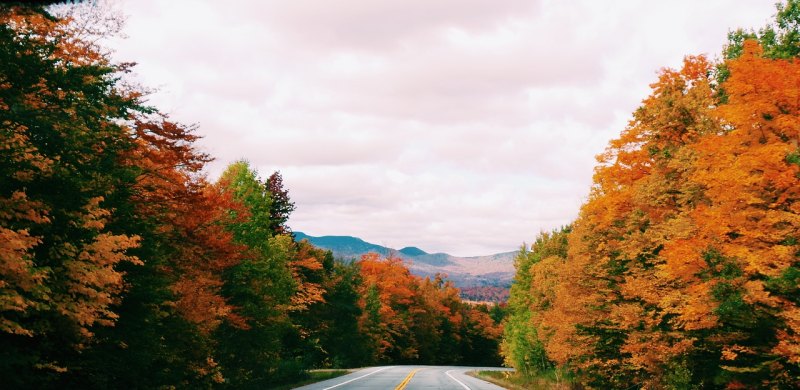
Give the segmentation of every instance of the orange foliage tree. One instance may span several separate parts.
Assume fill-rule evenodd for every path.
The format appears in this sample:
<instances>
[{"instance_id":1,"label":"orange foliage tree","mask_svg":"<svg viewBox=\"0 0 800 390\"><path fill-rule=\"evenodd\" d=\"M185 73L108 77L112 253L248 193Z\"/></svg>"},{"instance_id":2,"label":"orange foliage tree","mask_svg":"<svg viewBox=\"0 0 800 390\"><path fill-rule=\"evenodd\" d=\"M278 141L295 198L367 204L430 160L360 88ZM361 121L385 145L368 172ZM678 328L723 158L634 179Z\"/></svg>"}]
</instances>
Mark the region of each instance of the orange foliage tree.
<instances>
[{"instance_id":1,"label":"orange foliage tree","mask_svg":"<svg viewBox=\"0 0 800 390\"><path fill-rule=\"evenodd\" d=\"M413 277L402 263L365 260L357 265L335 264L331 253L294 240L286 223L293 206L277 172L263 183L245 163L235 163L217 184L209 184L201 171L211 158L197 150L195 128L176 123L142 102L142 91L123 80L131 64L113 64L97 42L119 28L121 19L104 15L91 5L64 5L58 17L37 6L0 6L0 176L0 341L0 376L9 388L109 388L124 383L146 388L189 388L267 386L294 380L312 365L362 364L368 342L358 331L374 337L375 360L414 361L492 359L496 354L500 326L485 308L474 309L458 299L458 291L440 277L430 280ZM341 354L333 348L347 348L354 338L359 346Z\"/></svg>"},{"instance_id":2,"label":"orange foliage tree","mask_svg":"<svg viewBox=\"0 0 800 390\"><path fill-rule=\"evenodd\" d=\"M509 330L531 327L528 350L542 344L549 362L574 371L585 384L595 387L683 387L695 385L746 388L763 386L796 387L800 378L797 298L800 255L797 202L800 176L798 100L800 93L800 65L794 60L766 58L758 42L745 40L738 55L716 68L703 57L687 57L681 70L664 70L626 130L599 157L592 192L570 234L566 257L555 262L538 261L518 269L518 280L529 280L530 290L512 289L511 303L519 303L528 322ZM507 347L506 359L518 366L524 364L524 353ZM534 245L534 253L547 251ZM521 332L506 335L520 338Z\"/></svg>"},{"instance_id":3,"label":"orange foliage tree","mask_svg":"<svg viewBox=\"0 0 800 390\"><path fill-rule=\"evenodd\" d=\"M361 331L371 340L373 362L408 362L490 365L499 364L499 341L503 329L488 313L488 308L473 307L461 301L458 290L440 275L425 279L412 275L401 259L392 257L382 258L377 254L371 253L363 256L357 263L363 280L361 288L361 306L363 311L360 320Z\"/></svg>"},{"instance_id":4,"label":"orange foliage tree","mask_svg":"<svg viewBox=\"0 0 800 390\"><path fill-rule=\"evenodd\" d=\"M62 342L80 350L92 336L95 327L112 325L118 316L112 309L124 287L123 274L117 267L122 263L142 264L129 250L139 245L139 237L112 226L118 196L129 183L129 170L118 163L122 154L132 146L125 127L119 123L137 103L116 90L111 75L116 69L101 61L71 55L78 41L63 40L64 23L27 9L2 6L0 14L1 65L0 70L0 154L2 181L0 185L0 236L0 259L2 279L0 283L0 328L5 346L3 367L23 362L26 369L40 370L42 376L66 370L65 351L51 346Z\"/></svg>"},{"instance_id":5,"label":"orange foliage tree","mask_svg":"<svg viewBox=\"0 0 800 390\"><path fill-rule=\"evenodd\" d=\"M0 69L0 128L3 182L0 186L0 234L9 239L0 241L0 318L4 346L1 369L22 381L33 378L40 382L22 382L35 387L83 375L99 378L150 369L150 378L161 380L185 369L194 375L213 377L213 358L196 342L185 356L185 366L152 368L159 359L179 361L169 346L190 345L187 337L164 329L181 329L187 321L196 332L208 333L223 321L239 322L234 310L219 293L220 272L238 261L239 249L218 223L234 205L222 194L213 192L199 173L208 158L194 149L192 129L170 122L139 102L140 93L119 80L129 66L112 64L95 44L96 38L68 18L58 19L39 9L2 6L0 32L3 60ZM120 361L119 349L129 349L129 357L151 356L149 361L128 361L114 366L106 362ZM161 334L146 341L148 332ZM136 363L150 366L135 371ZM108 331L116 323L122 330Z\"/></svg>"}]
</instances>

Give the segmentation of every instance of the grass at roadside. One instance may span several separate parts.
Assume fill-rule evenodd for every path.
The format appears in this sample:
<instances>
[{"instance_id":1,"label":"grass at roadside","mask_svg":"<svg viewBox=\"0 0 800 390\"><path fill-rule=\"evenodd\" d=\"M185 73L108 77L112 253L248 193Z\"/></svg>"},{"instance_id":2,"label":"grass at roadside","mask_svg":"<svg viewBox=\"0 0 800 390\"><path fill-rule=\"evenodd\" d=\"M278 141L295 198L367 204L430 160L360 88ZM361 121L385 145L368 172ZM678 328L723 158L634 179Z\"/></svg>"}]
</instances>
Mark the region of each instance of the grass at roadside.
<instances>
[{"instance_id":1,"label":"grass at roadside","mask_svg":"<svg viewBox=\"0 0 800 390\"><path fill-rule=\"evenodd\" d=\"M495 384L502 387L513 390L543 390L547 389L568 390L576 388L570 379L562 376L557 376L555 371L547 372L535 377L530 378L526 378L515 372L505 371L472 371L466 373L475 377Z\"/></svg>"},{"instance_id":2,"label":"grass at roadside","mask_svg":"<svg viewBox=\"0 0 800 390\"><path fill-rule=\"evenodd\" d=\"M315 370L307 372L308 377L297 382L289 384L285 384L274 387L269 387L269 390L287 390L334 378L348 374L353 371L341 369L343 370Z\"/></svg>"}]
</instances>

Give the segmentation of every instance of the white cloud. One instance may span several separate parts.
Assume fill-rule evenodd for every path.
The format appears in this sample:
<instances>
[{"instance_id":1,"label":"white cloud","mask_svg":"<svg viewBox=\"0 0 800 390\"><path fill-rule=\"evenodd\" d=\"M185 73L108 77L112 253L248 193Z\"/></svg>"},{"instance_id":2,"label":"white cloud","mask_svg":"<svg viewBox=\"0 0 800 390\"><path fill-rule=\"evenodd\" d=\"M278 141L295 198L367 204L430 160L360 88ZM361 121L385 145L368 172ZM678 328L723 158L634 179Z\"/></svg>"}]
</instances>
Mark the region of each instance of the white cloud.
<instances>
[{"instance_id":1,"label":"white cloud","mask_svg":"<svg viewBox=\"0 0 800 390\"><path fill-rule=\"evenodd\" d=\"M588 191L596 155L623 129L631 113L647 94L660 66L679 66L684 54L718 53L730 28L763 26L775 11L770 2L677 0L671 2L609 1L410 1L264 1L208 2L129 0L121 4L128 17L127 39L113 42L119 61L138 61L137 74L143 84L160 88L150 99L178 121L198 124L202 147L218 159L208 167L213 178L231 161L246 157L266 176L279 168L298 208L289 222L294 229L317 235L352 235L397 248L408 245L460 255L477 255L516 249L524 241L532 241L538 231L571 222Z\"/></svg>"}]
</instances>

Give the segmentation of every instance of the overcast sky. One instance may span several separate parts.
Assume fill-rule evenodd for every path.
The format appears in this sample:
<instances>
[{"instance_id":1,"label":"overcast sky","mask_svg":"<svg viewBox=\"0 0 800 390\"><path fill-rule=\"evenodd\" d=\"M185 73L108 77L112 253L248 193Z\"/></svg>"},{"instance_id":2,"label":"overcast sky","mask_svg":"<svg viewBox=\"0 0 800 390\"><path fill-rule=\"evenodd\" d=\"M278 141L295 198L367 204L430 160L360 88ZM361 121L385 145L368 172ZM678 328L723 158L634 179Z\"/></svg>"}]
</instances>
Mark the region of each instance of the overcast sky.
<instances>
[{"instance_id":1,"label":"overcast sky","mask_svg":"<svg viewBox=\"0 0 800 390\"><path fill-rule=\"evenodd\" d=\"M207 171L214 181L227 164L238 159L247 159L265 177L279 169L297 207L289 223L293 229L312 235L351 235L394 248L413 245L430 252L442 251L463 256L511 251L534 239L536 234L573 221L588 193L596 155L622 131L661 67L677 67L688 53L717 56L731 28L764 26L774 14L774 0L581 1L409 0L375 1L198 1L124 0L117 6L127 18L126 39L112 41L117 61L136 61L135 77L144 85L158 89L149 100L179 122L199 125L200 147L216 158Z\"/></svg>"}]
</instances>

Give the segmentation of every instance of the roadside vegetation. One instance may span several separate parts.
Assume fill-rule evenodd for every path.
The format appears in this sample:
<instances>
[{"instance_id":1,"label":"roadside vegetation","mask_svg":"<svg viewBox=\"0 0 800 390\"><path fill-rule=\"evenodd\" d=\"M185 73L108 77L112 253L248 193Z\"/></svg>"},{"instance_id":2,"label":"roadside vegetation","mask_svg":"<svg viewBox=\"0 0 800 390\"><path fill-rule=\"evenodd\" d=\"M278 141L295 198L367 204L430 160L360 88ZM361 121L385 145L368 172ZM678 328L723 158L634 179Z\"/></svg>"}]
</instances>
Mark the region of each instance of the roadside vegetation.
<instances>
[{"instance_id":1,"label":"roadside vegetation","mask_svg":"<svg viewBox=\"0 0 800 390\"><path fill-rule=\"evenodd\" d=\"M557 390L568 390L581 388L573 382L571 378L558 375L555 370L540 373L534 376L524 376L516 372L504 371L484 370L486 371L472 371L467 374L510 390L546 390L550 389Z\"/></svg>"},{"instance_id":2,"label":"roadside vegetation","mask_svg":"<svg viewBox=\"0 0 800 390\"><path fill-rule=\"evenodd\" d=\"M800 1L790 0L778 6L775 23L756 31L732 30L720 60L713 61L703 56L687 56L681 69L664 69L625 130L598 157L591 194L572 225L540 234L530 248L523 248L516 261L517 272L509 301L509 316L504 330L503 353L507 364L517 369L521 382L568 372L575 382L590 388L706 388L711 389L800 388L800 148L800 99Z\"/></svg>"},{"instance_id":3,"label":"roadside vegetation","mask_svg":"<svg viewBox=\"0 0 800 390\"><path fill-rule=\"evenodd\" d=\"M198 150L196 128L170 120L167 114L146 103L146 91L126 78L133 65L114 63L98 43L121 26L120 19L98 12L93 1L47 9L34 5L0 5L0 283L0 374L4 388L262 388L342 374L307 371L316 368L355 367L378 364L432 364L499 365L502 309L463 303L456 288L441 276L423 279L412 275L401 260L370 255L353 262L339 262L328 252L294 238L287 222L294 207L278 171L264 178L246 161L233 161L215 182L202 173L211 157Z\"/></svg>"}]
</instances>

